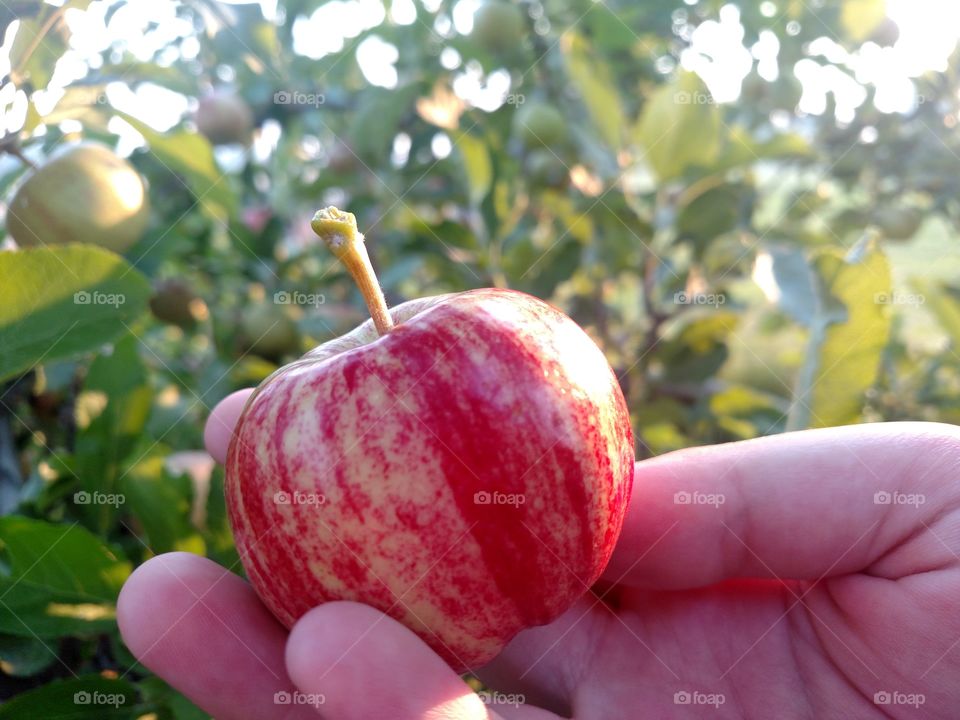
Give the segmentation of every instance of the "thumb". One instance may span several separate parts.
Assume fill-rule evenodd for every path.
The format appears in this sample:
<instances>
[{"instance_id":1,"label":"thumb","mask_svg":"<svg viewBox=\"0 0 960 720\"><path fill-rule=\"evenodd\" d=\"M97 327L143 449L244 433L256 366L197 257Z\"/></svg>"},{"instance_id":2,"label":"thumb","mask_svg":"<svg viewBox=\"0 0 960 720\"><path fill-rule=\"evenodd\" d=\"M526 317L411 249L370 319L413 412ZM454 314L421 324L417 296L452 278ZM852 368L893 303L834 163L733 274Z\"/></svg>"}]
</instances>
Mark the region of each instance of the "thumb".
<instances>
[{"instance_id":1,"label":"thumb","mask_svg":"<svg viewBox=\"0 0 960 720\"><path fill-rule=\"evenodd\" d=\"M253 390L248 388L233 393L222 400L214 409L207 420L204 432L204 441L208 452L220 465L225 462L230 440L237 422L246 402Z\"/></svg>"},{"instance_id":2,"label":"thumb","mask_svg":"<svg viewBox=\"0 0 960 720\"><path fill-rule=\"evenodd\" d=\"M431 650L410 630L373 608L353 602L329 602L312 610L300 619L291 632L286 649L286 665L289 675L302 694L298 701L316 703L323 716L345 720L391 717L395 720L487 720L495 717L478 697L444 661Z\"/></svg>"}]
</instances>

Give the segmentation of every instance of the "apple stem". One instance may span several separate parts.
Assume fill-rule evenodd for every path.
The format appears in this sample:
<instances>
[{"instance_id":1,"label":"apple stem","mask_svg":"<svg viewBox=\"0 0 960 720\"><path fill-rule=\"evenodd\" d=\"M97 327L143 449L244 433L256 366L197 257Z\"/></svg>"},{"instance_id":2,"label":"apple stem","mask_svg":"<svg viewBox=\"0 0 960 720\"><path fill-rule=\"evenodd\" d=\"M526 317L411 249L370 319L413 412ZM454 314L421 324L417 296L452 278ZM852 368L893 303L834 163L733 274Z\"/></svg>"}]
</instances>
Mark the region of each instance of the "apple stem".
<instances>
[{"instance_id":1,"label":"apple stem","mask_svg":"<svg viewBox=\"0 0 960 720\"><path fill-rule=\"evenodd\" d=\"M331 206L317 211L311 223L312 228L334 254L346 267L362 294L377 331L381 336L387 333L394 325L383 294L372 266L364 242L364 235L358 231L355 216Z\"/></svg>"}]
</instances>

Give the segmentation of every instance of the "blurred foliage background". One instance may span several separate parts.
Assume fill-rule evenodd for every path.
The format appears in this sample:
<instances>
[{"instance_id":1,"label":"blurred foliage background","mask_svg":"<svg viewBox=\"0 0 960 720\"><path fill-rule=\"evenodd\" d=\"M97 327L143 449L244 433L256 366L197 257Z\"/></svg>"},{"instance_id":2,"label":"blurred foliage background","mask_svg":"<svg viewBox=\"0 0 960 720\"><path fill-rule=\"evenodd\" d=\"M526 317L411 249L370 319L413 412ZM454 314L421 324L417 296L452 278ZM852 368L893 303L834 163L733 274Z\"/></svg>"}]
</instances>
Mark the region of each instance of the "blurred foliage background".
<instances>
[{"instance_id":1,"label":"blurred foliage background","mask_svg":"<svg viewBox=\"0 0 960 720\"><path fill-rule=\"evenodd\" d=\"M954 50L960 19L950 1L901 10L900 18L923 17L911 36L882 1L532 0L521 3L351 0L229 4L206 0L69 0L55 4L12 0L0 6L0 109L0 201L7 207L0 276L0 689L0 718L203 718L202 712L135 663L119 639L114 619L116 594L131 568L156 553L179 549L200 553L239 570L224 512L220 472L200 449L208 409L232 390L256 384L279 365L362 322L366 311L348 276L313 238L308 221L317 208L332 204L356 213L389 301L485 286L516 288L550 300L575 318L605 351L629 400L640 458L691 445L729 441L808 427L909 418L956 422L960 417L960 254L954 236L960 217L960 62ZM87 165L68 153L79 141L104 145L126 159ZM126 236L110 230L110 208L129 210ZM83 702L99 691L120 699L112 707ZM124 161L145 179L145 196L139 191ZM942 52L924 65L917 48Z\"/></svg>"}]
</instances>

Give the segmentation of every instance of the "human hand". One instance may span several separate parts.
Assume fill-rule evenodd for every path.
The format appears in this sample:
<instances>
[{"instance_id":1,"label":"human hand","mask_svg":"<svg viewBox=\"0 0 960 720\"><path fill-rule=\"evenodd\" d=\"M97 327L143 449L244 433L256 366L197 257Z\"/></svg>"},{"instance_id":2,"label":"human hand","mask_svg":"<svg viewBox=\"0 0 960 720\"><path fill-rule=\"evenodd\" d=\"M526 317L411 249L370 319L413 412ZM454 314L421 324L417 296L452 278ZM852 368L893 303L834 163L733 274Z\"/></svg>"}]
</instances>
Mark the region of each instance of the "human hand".
<instances>
[{"instance_id":1,"label":"human hand","mask_svg":"<svg viewBox=\"0 0 960 720\"><path fill-rule=\"evenodd\" d=\"M953 717L960 698L960 615L955 611L960 591L960 432L951 425L892 423L817 430L670 454L637 464L633 498L620 542L602 581L555 623L521 632L499 657L475 673L497 691L486 704L412 632L367 605L333 601L312 610L287 634L243 580L206 559L181 552L161 555L138 568L125 585L118 604L118 621L128 647L147 666L219 720L318 718L437 718L463 720L496 717L537 720L572 715L578 718L784 718ZM218 405L207 426L207 448L220 462L246 395L239 392Z\"/></svg>"}]
</instances>

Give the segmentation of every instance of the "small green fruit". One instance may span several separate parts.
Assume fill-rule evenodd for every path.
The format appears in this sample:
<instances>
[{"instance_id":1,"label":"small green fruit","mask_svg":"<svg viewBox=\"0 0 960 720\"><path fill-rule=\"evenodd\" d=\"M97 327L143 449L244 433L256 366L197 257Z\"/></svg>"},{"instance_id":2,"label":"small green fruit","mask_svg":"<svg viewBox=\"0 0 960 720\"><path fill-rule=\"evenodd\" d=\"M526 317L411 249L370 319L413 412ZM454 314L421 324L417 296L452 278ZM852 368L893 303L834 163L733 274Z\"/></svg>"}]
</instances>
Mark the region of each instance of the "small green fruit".
<instances>
[{"instance_id":1,"label":"small green fruit","mask_svg":"<svg viewBox=\"0 0 960 720\"><path fill-rule=\"evenodd\" d=\"M474 16L474 24L471 37L477 44L494 54L502 54L515 48L522 42L524 33L524 17L520 8L513 4L499 0L492 0L480 6Z\"/></svg>"},{"instance_id":2,"label":"small green fruit","mask_svg":"<svg viewBox=\"0 0 960 720\"><path fill-rule=\"evenodd\" d=\"M358 170L361 166L360 160L356 152L345 142L338 138L329 147L327 151L328 163L328 169L333 172L346 174Z\"/></svg>"},{"instance_id":3,"label":"small green fruit","mask_svg":"<svg viewBox=\"0 0 960 720\"><path fill-rule=\"evenodd\" d=\"M567 122L561 113L553 106L540 102L530 102L520 107L514 117L514 131L525 147L555 147L565 142L567 138Z\"/></svg>"},{"instance_id":4,"label":"small green fruit","mask_svg":"<svg viewBox=\"0 0 960 720\"><path fill-rule=\"evenodd\" d=\"M869 39L881 47L891 47L896 44L900 37L900 29L896 22L887 17L879 23Z\"/></svg>"},{"instance_id":5,"label":"small green fruit","mask_svg":"<svg viewBox=\"0 0 960 720\"><path fill-rule=\"evenodd\" d=\"M913 237L919 229L923 220L923 215L918 209L906 207L884 207L877 210L873 220L886 239L897 240L907 240Z\"/></svg>"},{"instance_id":6,"label":"small green fruit","mask_svg":"<svg viewBox=\"0 0 960 720\"><path fill-rule=\"evenodd\" d=\"M206 137L213 145L223 145L235 143L245 144L250 141L254 123L251 109L241 96L219 89L201 98L194 117L198 131Z\"/></svg>"},{"instance_id":7,"label":"small green fruit","mask_svg":"<svg viewBox=\"0 0 960 720\"><path fill-rule=\"evenodd\" d=\"M98 145L78 145L36 170L21 186L10 203L7 214L7 230L22 247L76 242L93 244L122 253L139 240L147 226L149 218L149 200L143 180L134 168L108 148Z\"/></svg>"},{"instance_id":8,"label":"small green fruit","mask_svg":"<svg viewBox=\"0 0 960 720\"><path fill-rule=\"evenodd\" d=\"M563 161L548 149L537 149L530 152L526 160L526 175L530 183L535 186L558 189L566 186L569 181L569 170Z\"/></svg>"},{"instance_id":9,"label":"small green fruit","mask_svg":"<svg viewBox=\"0 0 960 720\"><path fill-rule=\"evenodd\" d=\"M284 311L281 307L264 303L252 307L243 311L241 322L241 343L243 348L266 358L274 359L300 351L300 337L296 324Z\"/></svg>"},{"instance_id":10,"label":"small green fruit","mask_svg":"<svg viewBox=\"0 0 960 720\"><path fill-rule=\"evenodd\" d=\"M155 317L163 322L179 326L186 329L195 326L197 319L194 310L199 299L188 283L178 278L171 278L157 282L155 286L155 291L149 302L150 309Z\"/></svg>"},{"instance_id":11,"label":"small green fruit","mask_svg":"<svg viewBox=\"0 0 960 720\"><path fill-rule=\"evenodd\" d=\"M776 81L770 84L770 99L773 107L786 110L793 112L799 104L803 94L803 85L794 75L790 74L781 77Z\"/></svg>"},{"instance_id":12,"label":"small green fruit","mask_svg":"<svg viewBox=\"0 0 960 720\"><path fill-rule=\"evenodd\" d=\"M769 82L754 72L746 76L742 82L741 87L740 102L745 103L758 104L765 98L769 90Z\"/></svg>"}]
</instances>

